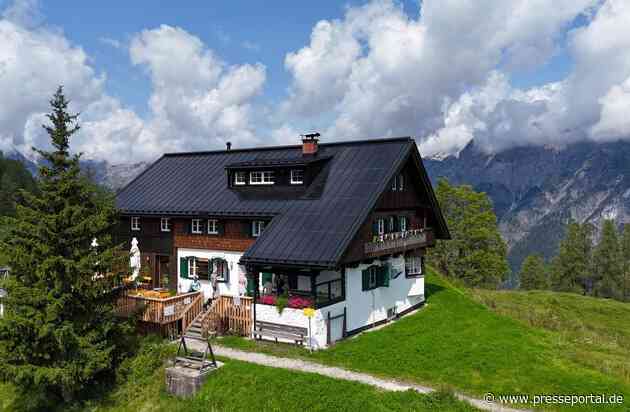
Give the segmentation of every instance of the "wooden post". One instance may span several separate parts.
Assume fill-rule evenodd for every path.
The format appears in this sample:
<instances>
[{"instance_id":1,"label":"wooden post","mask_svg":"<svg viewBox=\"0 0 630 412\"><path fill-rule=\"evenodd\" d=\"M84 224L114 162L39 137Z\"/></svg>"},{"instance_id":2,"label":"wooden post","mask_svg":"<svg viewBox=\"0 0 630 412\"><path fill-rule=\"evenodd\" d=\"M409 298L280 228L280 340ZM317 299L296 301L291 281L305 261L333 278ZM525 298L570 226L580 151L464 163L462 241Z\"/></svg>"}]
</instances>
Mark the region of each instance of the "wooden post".
<instances>
[{"instance_id":1,"label":"wooden post","mask_svg":"<svg viewBox=\"0 0 630 412\"><path fill-rule=\"evenodd\" d=\"M330 345L331 343L331 318L330 311L328 311L327 316L327 345Z\"/></svg>"},{"instance_id":2,"label":"wooden post","mask_svg":"<svg viewBox=\"0 0 630 412\"><path fill-rule=\"evenodd\" d=\"M343 318L342 337L344 338L346 337L347 329L347 310L345 306L344 307Z\"/></svg>"},{"instance_id":3,"label":"wooden post","mask_svg":"<svg viewBox=\"0 0 630 412\"><path fill-rule=\"evenodd\" d=\"M313 299L313 307L317 309L317 301L316 284L317 284L316 280L319 272L315 272L311 277L311 295Z\"/></svg>"},{"instance_id":4,"label":"wooden post","mask_svg":"<svg viewBox=\"0 0 630 412\"><path fill-rule=\"evenodd\" d=\"M256 310L257 298L259 286L259 272L255 271L257 269L253 268L250 268L250 270L254 270L255 272L251 274L254 278L255 283L254 281L253 312L253 322L251 331L252 335L252 336L255 340L256 337L254 333L256 326Z\"/></svg>"}]
</instances>

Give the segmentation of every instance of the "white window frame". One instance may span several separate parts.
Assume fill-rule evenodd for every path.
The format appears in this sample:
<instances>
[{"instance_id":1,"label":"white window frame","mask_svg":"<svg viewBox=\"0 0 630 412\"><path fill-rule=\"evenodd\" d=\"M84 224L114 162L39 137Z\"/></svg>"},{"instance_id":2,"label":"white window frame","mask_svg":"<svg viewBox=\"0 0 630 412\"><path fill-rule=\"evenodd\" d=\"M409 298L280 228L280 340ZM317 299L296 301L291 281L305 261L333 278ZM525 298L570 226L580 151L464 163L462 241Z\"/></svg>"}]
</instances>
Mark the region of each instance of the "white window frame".
<instances>
[{"instance_id":1,"label":"white window frame","mask_svg":"<svg viewBox=\"0 0 630 412\"><path fill-rule=\"evenodd\" d=\"M254 237L258 237L261 235L265 228L265 221L255 220L256 221L252 221L252 236Z\"/></svg>"},{"instance_id":2,"label":"white window frame","mask_svg":"<svg viewBox=\"0 0 630 412\"><path fill-rule=\"evenodd\" d=\"M395 176L392 182L391 189L393 191L397 191L398 189L397 176Z\"/></svg>"},{"instance_id":3,"label":"white window frame","mask_svg":"<svg viewBox=\"0 0 630 412\"><path fill-rule=\"evenodd\" d=\"M304 182L304 170L302 169L291 169L290 175L291 173L290 182L291 184L296 185L303 184ZM296 174L300 174L302 175L297 178L295 176Z\"/></svg>"},{"instance_id":4,"label":"white window frame","mask_svg":"<svg viewBox=\"0 0 630 412\"><path fill-rule=\"evenodd\" d=\"M163 218L165 217L161 218L160 223L161 232L170 232L171 230L170 222L170 218Z\"/></svg>"},{"instance_id":5,"label":"white window frame","mask_svg":"<svg viewBox=\"0 0 630 412\"><path fill-rule=\"evenodd\" d=\"M385 232L385 220L382 218L381 218L377 220L377 224L378 232L379 235L383 235Z\"/></svg>"},{"instance_id":6,"label":"white window frame","mask_svg":"<svg viewBox=\"0 0 630 412\"><path fill-rule=\"evenodd\" d=\"M197 276L198 269L197 264L197 258L195 257L191 257L189 263L189 277L196 276Z\"/></svg>"},{"instance_id":7,"label":"white window frame","mask_svg":"<svg viewBox=\"0 0 630 412\"><path fill-rule=\"evenodd\" d=\"M274 185L274 171L250 171L250 185Z\"/></svg>"},{"instance_id":8,"label":"white window frame","mask_svg":"<svg viewBox=\"0 0 630 412\"><path fill-rule=\"evenodd\" d=\"M399 174L398 177L398 191L404 191L404 176L403 174Z\"/></svg>"},{"instance_id":9,"label":"white window frame","mask_svg":"<svg viewBox=\"0 0 630 412\"><path fill-rule=\"evenodd\" d=\"M247 173L243 171L236 171L234 174L234 185L246 185L247 183Z\"/></svg>"},{"instance_id":10,"label":"white window frame","mask_svg":"<svg viewBox=\"0 0 630 412\"><path fill-rule=\"evenodd\" d=\"M405 259L405 276L409 278L417 277L421 277L423 275L422 266L422 262L423 258L420 256L406 256Z\"/></svg>"},{"instance_id":11,"label":"white window frame","mask_svg":"<svg viewBox=\"0 0 630 412\"><path fill-rule=\"evenodd\" d=\"M393 216L389 216L387 220L387 224L389 232L390 233L394 233L395 231L396 221L396 217Z\"/></svg>"},{"instance_id":12,"label":"white window frame","mask_svg":"<svg viewBox=\"0 0 630 412\"><path fill-rule=\"evenodd\" d=\"M219 234L218 227L218 220L216 219L208 219L207 224L207 233L210 234Z\"/></svg>"},{"instance_id":13,"label":"white window frame","mask_svg":"<svg viewBox=\"0 0 630 412\"><path fill-rule=\"evenodd\" d=\"M229 262L225 259L220 259L222 265L225 265L224 269L225 269L224 273L221 275L219 275L219 271L217 270L215 273L214 269L215 262L213 258L212 267L212 272L217 274L217 281L220 282L226 282L227 280L226 276L225 275L225 271L229 272Z\"/></svg>"},{"instance_id":14,"label":"white window frame","mask_svg":"<svg viewBox=\"0 0 630 412\"><path fill-rule=\"evenodd\" d=\"M139 231L141 230L140 221L140 217L136 216L132 216L134 217L131 217L131 230L134 231Z\"/></svg>"},{"instance_id":15,"label":"white window frame","mask_svg":"<svg viewBox=\"0 0 630 412\"><path fill-rule=\"evenodd\" d=\"M194 234L202 234L201 223L201 219L192 219L191 226L191 232Z\"/></svg>"},{"instance_id":16,"label":"white window frame","mask_svg":"<svg viewBox=\"0 0 630 412\"><path fill-rule=\"evenodd\" d=\"M398 218L399 222L399 226L400 232L404 232L408 230L407 225L407 220L406 216L399 216Z\"/></svg>"}]
</instances>

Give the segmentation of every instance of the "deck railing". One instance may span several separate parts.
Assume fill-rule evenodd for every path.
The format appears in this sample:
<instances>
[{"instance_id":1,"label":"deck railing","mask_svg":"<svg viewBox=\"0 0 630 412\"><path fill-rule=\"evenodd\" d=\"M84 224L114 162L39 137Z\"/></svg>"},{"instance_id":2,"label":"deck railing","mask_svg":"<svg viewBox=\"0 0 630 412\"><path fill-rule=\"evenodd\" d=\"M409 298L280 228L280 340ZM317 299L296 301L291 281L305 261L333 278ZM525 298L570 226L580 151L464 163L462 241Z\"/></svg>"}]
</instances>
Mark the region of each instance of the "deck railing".
<instances>
[{"instance_id":1,"label":"deck railing","mask_svg":"<svg viewBox=\"0 0 630 412\"><path fill-rule=\"evenodd\" d=\"M416 229L400 232L389 233L378 236L371 242L366 243L364 247L365 254L369 256L385 253L390 253L401 252L407 249L425 246L429 245L433 240L433 233L431 229Z\"/></svg>"},{"instance_id":2,"label":"deck railing","mask_svg":"<svg viewBox=\"0 0 630 412\"><path fill-rule=\"evenodd\" d=\"M202 334L206 337L209 331L215 331L220 334L230 333L245 336L250 336L252 328L252 309L253 299L250 297L240 297L240 304L237 305L233 296L222 295L213 301L211 306L202 320Z\"/></svg>"},{"instance_id":3,"label":"deck railing","mask_svg":"<svg viewBox=\"0 0 630 412\"><path fill-rule=\"evenodd\" d=\"M163 325L183 319L183 327L187 326L203 309L203 298L201 292L194 292L175 296L163 299L148 297L131 293L128 291L122 293L117 302L117 311L120 316L131 316L137 313L140 321Z\"/></svg>"}]
</instances>

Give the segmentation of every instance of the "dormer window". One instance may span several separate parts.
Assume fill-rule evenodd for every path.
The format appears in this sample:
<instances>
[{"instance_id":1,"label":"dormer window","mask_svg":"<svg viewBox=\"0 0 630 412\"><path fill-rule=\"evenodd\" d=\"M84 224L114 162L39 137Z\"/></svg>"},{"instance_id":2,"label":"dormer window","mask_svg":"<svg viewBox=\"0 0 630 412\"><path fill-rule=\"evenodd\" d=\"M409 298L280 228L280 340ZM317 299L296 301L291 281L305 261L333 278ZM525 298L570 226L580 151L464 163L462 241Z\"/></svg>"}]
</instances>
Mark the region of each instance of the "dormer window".
<instances>
[{"instance_id":1,"label":"dormer window","mask_svg":"<svg viewBox=\"0 0 630 412\"><path fill-rule=\"evenodd\" d=\"M246 172L240 171L238 171L234 173L234 185L246 185L247 181L247 177Z\"/></svg>"},{"instance_id":2,"label":"dormer window","mask_svg":"<svg viewBox=\"0 0 630 412\"><path fill-rule=\"evenodd\" d=\"M251 171L250 174L250 184L255 185L267 185L274 184L274 171Z\"/></svg>"},{"instance_id":3,"label":"dormer window","mask_svg":"<svg viewBox=\"0 0 630 412\"><path fill-rule=\"evenodd\" d=\"M161 218L161 222L160 223L162 232L169 232L171 231L170 224L170 218Z\"/></svg>"},{"instance_id":4,"label":"dormer window","mask_svg":"<svg viewBox=\"0 0 630 412\"><path fill-rule=\"evenodd\" d=\"M291 179L290 183L293 185L297 185L305 183L304 182L304 170L302 169L292 169L291 172Z\"/></svg>"},{"instance_id":5,"label":"dormer window","mask_svg":"<svg viewBox=\"0 0 630 412\"><path fill-rule=\"evenodd\" d=\"M265 222L263 221L253 221L252 224L252 236L255 237L259 237L262 233L265 227Z\"/></svg>"},{"instance_id":6,"label":"dormer window","mask_svg":"<svg viewBox=\"0 0 630 412\"><path fill-rule=\"evenodd\" d=\"M134 231L139 231L141 230L140 225L140 218L138 217L131 217L131 230Z\"/></svg>"}]
</instances>

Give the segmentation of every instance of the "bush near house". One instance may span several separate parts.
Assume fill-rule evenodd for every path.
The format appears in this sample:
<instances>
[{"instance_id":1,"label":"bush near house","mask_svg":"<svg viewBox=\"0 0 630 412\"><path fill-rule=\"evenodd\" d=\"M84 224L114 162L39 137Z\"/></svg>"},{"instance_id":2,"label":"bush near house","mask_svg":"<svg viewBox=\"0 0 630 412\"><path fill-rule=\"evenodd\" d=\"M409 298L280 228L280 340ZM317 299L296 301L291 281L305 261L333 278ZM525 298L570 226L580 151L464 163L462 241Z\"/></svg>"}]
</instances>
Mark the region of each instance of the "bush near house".
<instances>
[{"instance_id":1,"label":"bush near house","mask_svg":"<svg viewBox=\"0 0 630 412\"><path fill-rule=\"evenodd\" d=\"M489 307L475 300L472 295L506 297L498 301L508 306L512 297L504 294L522 292L503 292L457 288L430 269L426 279L427 305L418 312L379 330L367 332L355 338L340 342L331 349L310 354L303 349L270 343L259 343L236 338L223 339L224 345L291 356L299 357L369 373L435 386L445 386L479 397L488 392L499 394L584 394L597 393L622 394L630 403L630 379L627 356L628 350L623 337L630 332L630 306L616 302L614 308L607 307L612 302L591 298L584 310L594 312L587 322L593 329L599 321L598 333L589 346L583 343L591 338L578 329L573 340L560 331L542 327L538 324L525 324L521 319L508 316L518 312L526 316L527 308L519 307L504 313L497 313ZM571 317L570 311L582 304L581 300L574 303L562 313ZM614 336L619 336L617 350L610 352ZM572 294L561 294L563 299L583 298ZM577 311L573 315L573 322L580 317L583 311ZM523 293L523 301L533 294L546 292ZM627 410L627 404L609 410ZM592 410L592 405L583 405L583 410ZM560 323L568 328L572 320ZM554 305L549 301L542 301L541 305ZM488 300L489 305L501 306Z\"/></svg>"}]
</instances>

